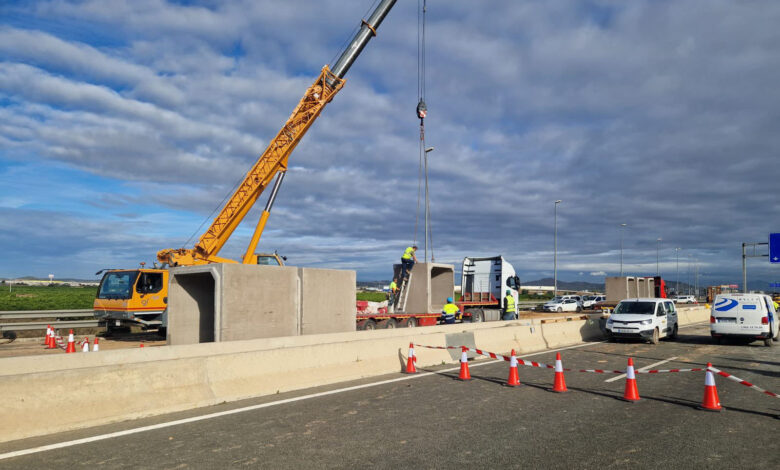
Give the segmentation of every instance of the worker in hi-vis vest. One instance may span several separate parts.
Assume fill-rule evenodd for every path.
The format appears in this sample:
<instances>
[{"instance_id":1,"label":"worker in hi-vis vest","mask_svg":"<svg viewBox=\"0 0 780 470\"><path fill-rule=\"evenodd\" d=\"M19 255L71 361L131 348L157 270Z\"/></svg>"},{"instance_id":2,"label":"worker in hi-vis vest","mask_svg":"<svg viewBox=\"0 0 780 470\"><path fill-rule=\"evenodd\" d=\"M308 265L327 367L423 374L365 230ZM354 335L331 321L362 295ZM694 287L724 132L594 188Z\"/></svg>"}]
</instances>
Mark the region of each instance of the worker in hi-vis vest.
<instances>
[{"instance_id":1,"label":"worker in hi-vis vest","mask_svg":"<svg viewBox=\"0 0 780 470\"><path fill-rule=\"evenodd\" d=\"M507 289L503 304L504 315L503 316L503 320L512 320L517 319L517 313L515 300L512 294L511 290Z\"/></svg>"},{"instance_id":2,"label":"worker in hi-vis vest","mask_svg":"<svg viewBox=\"0 0 780 470\"><path fill-rule=\"evenodd\" d=\"M395 305L395 301L398 289L397 282L397 278L394 278L392 282L390 283L389 287L390 293L389 300L389 304L390 306Z\"/></svg>"},{"instance_id":3,"label":"worker in hi-vis vest","mask_svg":"<svg viewBox=\"0 0 780 470\"><path fill-rule=\"evenodd\" d=\"M453 298L448 296L447 300L447 304L445 304L442 311L441 320L443 324L454 324L455 322L456 316L459 316L460 310L458 306L453 303Z\"/></svg>"},{"instance_id":4,"label":"worker in hi-vis vest","mask_svg":"<svg viewBox=\"0 0 780 470\"><path fill-rule=\"evenodd\" d=\"M401 258L402 268L402 274L401 278L402 280L407 277L409 272L411 272L413 265L417 262L416 253L417 247L418 246L414 245L406 248Z\"/></svg>"}]
</instances>

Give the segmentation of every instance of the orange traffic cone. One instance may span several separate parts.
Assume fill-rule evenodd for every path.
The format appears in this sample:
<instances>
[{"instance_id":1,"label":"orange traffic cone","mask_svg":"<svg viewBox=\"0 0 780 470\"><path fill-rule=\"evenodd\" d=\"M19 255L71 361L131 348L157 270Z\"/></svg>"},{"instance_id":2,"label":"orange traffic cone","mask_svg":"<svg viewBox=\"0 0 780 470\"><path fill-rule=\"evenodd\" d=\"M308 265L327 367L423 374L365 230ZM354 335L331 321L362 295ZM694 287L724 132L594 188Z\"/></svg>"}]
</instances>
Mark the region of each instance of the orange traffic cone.
<instances>
[{"instance_id":1,"label":"orange traffic cone","mask_svg":"<svg viewBox=\"0 0 780 470\"><path fill-rule=\"evenodd\" d=\"M96 336L94 340L92 352L98 352L99 350L99 346L98 337Z\"/></svg>"},{"instance_id":2,"label":"orange traffic cone","mask_svg":"<svg viewBox=\"0 0 780 470\"><path fill-rule=\"evenodd\" d=\"M564 392L568 392L565 381L560 352L559 351L556 355L555 367L554 386L551 391L560 393Z\"/></svg>"},{"instance_id":3,"label":"orange traffic cone","mask_svg":"<svg viewBox=\"0 0 780 470\"><path fill-rule=\"evenodd\" d=\"M468 361L467 352L468 348L462 346L462 353L460 363L460 373L458 379L463 381L472 379L471 378L468 365Z\"/></svg>"},{"instance_id":4,"label":"orange traffic cone","mask_svg":"<svg viewBox=\"0 0 780 470\"><path fill-rule=\"evenodd\" d=\"M630 402L636 402L640 400L637 385L634 368L633 359L629 357L626 373L626 381L625 390L624 394L623 399Z\"/></svg>"},{"instance_id":5,"label":"orange traffic cone","mask_svg":"<svg viewBox=\"0 0 780 470\"><path fill-rule=\"evenodd\" d=\"M721 411L722 408L718 396L713 374L710 368L712 363L708 363L705 378L705 389L702 403L699 408L700 409L710 411Z\"/></svg>"},{"instance_id":6,"label":"orange traffic cone","mask_svg":"<svg viewBox=\"0 0 780 470\"><path fill-rule=\"evenodd\" d=\"M68 342L66 350L66 353L75 353L75 342L72 328L69 332Z\"/></svg>"},{"instance_id":7,"label":"orange traffic cone","mask_svg":"<svg viewBox=\"0 0 780 470\"><path fill-rule=\"evenodd\" d=\"M88 338L89 337L85 337L82 343L82 352L89 352L90 350L90 344Z\"/></svg>"},{"instance_id":8,"label":"orange traffic cone","mask_svg":"<svg viewBox=\"0 0 780 470\"><path fill-rule=\"evenodd\" d=\"M55 338L55 333L53 328L51 328L48 335L47 340L47 348L45 349L55 349L58 347L57 346Z\"/></svg>"},{"instance_id":9,"label":"orange traffic cone","mask_svg":"<svg viewBox=\"0 0 780 470\"><path fill-rule=\"evenodd\" d=\"M506 385L509 386L517 386L521 385L518 374L518 363L517 359L515 355L515 351L514 348L511 352L510 365L509 376Z\"/></svg>"},{"instance_id":10,"label":"orange traffic cone","mask_svg":"<svg viewBox=\"0 0 780 470\"><path fill-rule=\"evenodd\" d=\"M44 340L44 345L48 347L50 343L49 342L49 337L52 329L50 325L47 325L46 334Z\"/></svg>"},{"instance_id":11,"label":"orange traffic cone","mask_svg":"<svg viewBox=\"0 0 780 470\"><path fill-rule=\"evenodd\" d=\"M416 357L414 352L413 343L410 343L408 356L406 368L405 373L410 374L418 373L417 372L415 367Z\"/></svg>"}]
</instances>

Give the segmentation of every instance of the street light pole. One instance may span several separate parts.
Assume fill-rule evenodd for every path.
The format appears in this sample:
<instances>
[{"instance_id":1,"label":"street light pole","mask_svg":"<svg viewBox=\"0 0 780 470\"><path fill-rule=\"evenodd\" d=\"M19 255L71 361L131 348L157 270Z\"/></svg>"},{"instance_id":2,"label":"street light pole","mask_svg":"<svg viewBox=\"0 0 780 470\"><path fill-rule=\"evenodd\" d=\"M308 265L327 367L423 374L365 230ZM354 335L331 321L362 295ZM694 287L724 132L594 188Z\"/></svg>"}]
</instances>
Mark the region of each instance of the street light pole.
<instances>
[{"instance_id":1,"label":"street light pole","mask_svg":"<svg viewBox=\"0 0 780 470\"><path fill-rule=\"evenodd\" d=\"M429 206L429 202L428 169L428 163L427 159L430 152L434 150L434 147L429 147L424 149L424 160L425 182L425 242L424 246L425 254L425 263L429 262L428 261L428 253L429 231L429 219L430 213Z\"/></svg>"},{"instance_id":2,"label":"street light pole","mask_svg":"<svg viewBox=\"0 0 780 470\"><path fill-rule=\"evenodd\" d=\"M557 209L558 205L563 201L557 199L554 203L554 297L557 296Z\"/></svg>"},{"instance_id":3,"label":"street light pole","mask_svg":"<svg viewBox=\"0 0 780 470\"><path fill-rule=\"evenodd\" d=\"M627 224L623 223L621 224L620 225L621 229L620 230L620 275L622 278L623 274L623 228L627 226Z\"/></svg>"},{"instance_id":4,"label":"street light pole","mask_svg":"<svg viewBox=\"0 0 780 470\"><path fill-rule=\"evenodd\" d=\"M659 249L660 243L661 240L662 242L662 238L660 237L658 238L657 239L657 271L656 275L659 276L660 276L659 253L660 247Z\"/></svg>"},{"instance_id":5,"label":"street light pole","mask_svg":"<svg viewBox=\"0 0 780 470\"><path fill-rule=\"evenodd\" d=\"M675 248L676 254L676 284L675 295L679 295L679 251L682 249L678 247Z\"/></svg>"}]
</instances>

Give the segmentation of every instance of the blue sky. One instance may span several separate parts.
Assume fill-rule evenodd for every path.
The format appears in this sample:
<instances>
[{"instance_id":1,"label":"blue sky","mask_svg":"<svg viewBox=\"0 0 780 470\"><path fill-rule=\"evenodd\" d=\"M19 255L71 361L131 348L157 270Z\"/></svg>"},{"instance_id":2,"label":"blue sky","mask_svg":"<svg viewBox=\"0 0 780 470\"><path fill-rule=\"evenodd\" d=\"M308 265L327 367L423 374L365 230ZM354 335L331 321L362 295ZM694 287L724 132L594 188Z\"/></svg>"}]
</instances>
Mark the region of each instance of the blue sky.
<instances>
[{"instance_id":1,"label":"blue sky","mask_svg":"<svg viewBox=\"0 0 780 470\"><path fill-rule=\"evenodd\" d=\"M658 245L662 275L675 281L678 246L680 279L685 280L693 260L699 261L702 285L741 280L741 242L765 242L769 233L780 231L778 147L780 60L780 3L768 1L685 0L681 1L428 1L427 143L437 149L430 154L431 207L436 261L459 264L465 256L504 254L527 280L553 276L553 200L563 199L558 212L559 279L598 281L619 271L620 224L624 222L624 272L654 275ZM0 277L43 276L91 278L98 269L151 263L159 249L193 245L204 222L265 148L323 65L333 60L373 2L366 0L183 1L51 1L2 3L0 15L0 240L5 248L0 265ZM290 264L358 270L358 279L386 279L404 247L414 240L418 166L418 123L415 118L417 1L400 0L350 72L346 85L292 155L289 170L259 249L287 254ZM255 209L222 252L225 257L240 258L259 214ZM748 261L750 278L780 282L780 268L758 259Z\"/></svg>"}]
</instances>

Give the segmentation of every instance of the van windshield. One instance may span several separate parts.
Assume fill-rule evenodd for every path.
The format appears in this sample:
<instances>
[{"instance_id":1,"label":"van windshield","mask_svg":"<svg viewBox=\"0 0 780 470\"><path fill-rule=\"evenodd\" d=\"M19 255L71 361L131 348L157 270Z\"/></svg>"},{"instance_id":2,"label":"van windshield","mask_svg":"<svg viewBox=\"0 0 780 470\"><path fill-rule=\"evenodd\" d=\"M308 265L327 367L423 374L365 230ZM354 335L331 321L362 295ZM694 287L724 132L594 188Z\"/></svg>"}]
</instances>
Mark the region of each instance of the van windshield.
<instances>
[{"instance_id":1,"label":"van windshield","mask_svg":"<svg viewBox=\"0 0 780 470\"><path fill-rule=\"evenodd\" d=\"M614 312L616 314L640 314L651 315L654 313L655 303L653 302L636 302L621 302L616 308Z\"/></svg>"}]
</instances>

